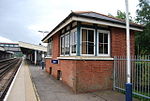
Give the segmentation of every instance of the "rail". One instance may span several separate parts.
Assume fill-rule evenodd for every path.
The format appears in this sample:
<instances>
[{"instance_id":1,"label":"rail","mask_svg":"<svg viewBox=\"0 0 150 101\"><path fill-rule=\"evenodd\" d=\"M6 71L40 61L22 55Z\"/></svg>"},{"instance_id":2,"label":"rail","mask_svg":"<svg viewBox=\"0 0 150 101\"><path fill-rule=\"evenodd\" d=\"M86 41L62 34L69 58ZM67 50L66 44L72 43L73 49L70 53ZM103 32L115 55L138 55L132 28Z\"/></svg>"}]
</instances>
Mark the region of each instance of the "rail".
<instances>
[{"instance_id":1,"label":"rail","mask_svg":"<svg viewBox=\"0 0 150 101\"><path fill-rule=\"evenodd\" d=\"M1 60L0 63L0 85L1 83L0 92L0 101L4 99L4 98L11 83L14 77L16 72L17 72L18 68L20 65L22 61L22 59L20 58L11 58L13 59L9 59Z\"/></svg>"}]
</instances>

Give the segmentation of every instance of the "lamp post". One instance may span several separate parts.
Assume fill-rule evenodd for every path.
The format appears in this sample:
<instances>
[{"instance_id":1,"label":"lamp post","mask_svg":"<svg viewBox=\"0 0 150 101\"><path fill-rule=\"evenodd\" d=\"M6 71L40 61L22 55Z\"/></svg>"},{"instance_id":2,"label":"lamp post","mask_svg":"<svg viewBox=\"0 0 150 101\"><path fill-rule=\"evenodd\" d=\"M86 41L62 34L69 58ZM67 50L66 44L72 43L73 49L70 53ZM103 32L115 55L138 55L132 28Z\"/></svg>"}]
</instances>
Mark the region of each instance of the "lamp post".
<instances>
[{"instance_id":1,"label":"lamp post","mask_svg":"<svg viewBox=\"0 0 150 101\"><path fill-rule=\"evenodd\" d=\"M44 37L44 33L49 33L49 31L43 31L39 30L38 32L43 33L43 37Z\"/></svg>"},{"instance_id":2,"label":"lamp post","mask_svg":"<svg viewBox=\"0 0 150 101\"><path fill-rule=\"evenodd\" d=\"M127 81L125 85L126 89L126 101L132 101L132 90L131 75L131 61L130 57L131 59L130 54L130 34L129 21L129 17L128 4L128 0L125 0L126 14L126 44L127 48L126 46L127 52Z\"/></svg>"},{"instance_id":3,"label":"lamp post","mask_svg":"<svg viewBox=\"0 0 150 101\"><path fill-rule=\"evenodd\" d=\"M42 59L41 64L43 70L44 68L44 63L45 65L44 60L44 52L42 52ZM38 32L43 33L43 37L46 37L44 35L45 33L49 33L49 31L43 31L39 30Z\"/></svg>"}]
</instances>

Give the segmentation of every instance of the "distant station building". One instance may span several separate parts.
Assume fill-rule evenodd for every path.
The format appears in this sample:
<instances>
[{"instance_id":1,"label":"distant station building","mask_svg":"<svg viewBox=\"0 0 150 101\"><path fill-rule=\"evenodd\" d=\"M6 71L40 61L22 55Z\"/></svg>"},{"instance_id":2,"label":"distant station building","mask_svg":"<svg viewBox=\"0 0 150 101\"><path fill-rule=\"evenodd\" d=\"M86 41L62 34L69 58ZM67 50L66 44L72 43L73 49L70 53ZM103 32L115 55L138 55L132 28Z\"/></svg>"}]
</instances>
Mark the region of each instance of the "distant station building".
<instances>
[{"instance_id":1,"label":"distant station building","mask_svg":"<svg viewBox=\"0 0 150 101\"><path fill-rule=\"evenodd\" d=\"M5 49L5 51L9 52L13 52L14 53L13 56L16 57L21 57L22 55L22 53L18 44L19 43L2 43L1 41L0 46L1 47Z\"/></svg>"},{"instance_id":2,"label":"distant station building","mask_svg":"<svg viewBox=\"0 0 150 101\"><path fill-rule=\"evenodd\" d=\"M47 48L44 46L40 45L36 45L24 42L19 41L19 46L22 52L26 57L26 59L30 60L31 62L35 64L39 64L43 61L45 60L43 60L47 53Z\"/></svg>"},{"instance_id":3,"label":"distant station building","mask_svg":"<svg viewBox=\"0 0 150 101\"><path fill-rule=\"evenodd\" d=\"M48 50L46 59L46 71L53 76L59 80L61 80L76 92L83 92L101 90L108 89L112 89L113 79L112 74L113 76L113 70L114 56L126 56L126 25L124 20L118 19L94 12L72 12L50 32L47 36L43 38L42 42L48 43ZM130 23L131 43L131 54L134 55L134 51L135 33L137 31L142 31L142 26L138 25L134 23Z\"/></svg>"},{"instance_id":4,"label":"distant station building","mask_svg":"<svg viewBox=\"0 0 150 101\"><path fill-rule=\"evenodd\" d=\"M3 59L12 58L14 56L14 52L8 51L7 51L2 47L0 47L0 60Z\"/></svg>"}]
</instances>

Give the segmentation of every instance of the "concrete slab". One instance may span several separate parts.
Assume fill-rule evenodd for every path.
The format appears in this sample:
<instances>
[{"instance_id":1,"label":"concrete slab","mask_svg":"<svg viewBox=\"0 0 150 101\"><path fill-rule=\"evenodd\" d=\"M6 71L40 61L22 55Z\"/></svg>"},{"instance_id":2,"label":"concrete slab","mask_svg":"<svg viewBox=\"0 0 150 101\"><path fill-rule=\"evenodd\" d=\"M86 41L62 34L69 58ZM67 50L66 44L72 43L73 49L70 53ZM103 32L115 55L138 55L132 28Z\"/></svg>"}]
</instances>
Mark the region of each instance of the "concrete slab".
<instances>
[{"instance_id":1,"label":"concrete slab","mask_svg":"<svg viewBox=\"0 0 150 101\"><path fill-rule=\"evenodd\" d=\"M9 93L9 94L6 99L6 101L37 101L36 95L34 91L33 85L31 80L28 66L24 61L23 64L20 69L16 78L16 81L15 79L13 86L12 84L12 88Z\"/></svg>"},{"instance_id":2,"label":"concrete slab","mask_svg":"<svg viewBox=\"0 0 150 101\"><path fill-rule=\"evenodd\" d=\"M33 82L34 82L36 87L41 101L125 101L125 98L123 94L117 92L111 91L102 91L91 93L87 93L75 94L70 90L71 89L60 81L57 80L51 76L43 70L38 66L31 65L29 66L31 73ZM139 101L137 100L132 100L135 101Z\"/></svg>"}]
</instances>

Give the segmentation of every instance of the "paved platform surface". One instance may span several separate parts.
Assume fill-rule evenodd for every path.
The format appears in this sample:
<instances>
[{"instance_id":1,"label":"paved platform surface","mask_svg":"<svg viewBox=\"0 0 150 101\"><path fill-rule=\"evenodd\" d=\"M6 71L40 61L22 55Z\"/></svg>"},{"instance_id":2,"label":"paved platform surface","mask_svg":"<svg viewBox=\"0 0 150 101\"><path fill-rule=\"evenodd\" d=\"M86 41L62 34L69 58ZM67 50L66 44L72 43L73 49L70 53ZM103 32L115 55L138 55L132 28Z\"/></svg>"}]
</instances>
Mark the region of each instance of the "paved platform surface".
<instances>
[{"instance_id":1,"label":"paved platform surface","mask_svg":"<svg viewBox=\"0 0 150 101\"><path fill-rule=\"evenodd\" d=\"M12 89L8 92L8 96L6 96L5 101L37 101L37 99L33 86L30 76L29 68L26 62L23 61L23 63L20 69L19 70L19 71L13 84Z\"/></svg>"},{"instance_id":2,"label":"paved platform surface","mask_svg":"<svg viewBox=\"0 0 150 101\"><path fill-rule=\"evenodd\" d=\"M111 91L102 91L91 93L74 94L69 88L60 81L57 80L51 76L43 70L38 66L29 65L31 66L29 66L31 73L33 82L34 82L41 101L125 101L125 96L122 94L117 92ZM132 100L135 101L139 101L137 100Z\"/></svg>"}]
</instances>

